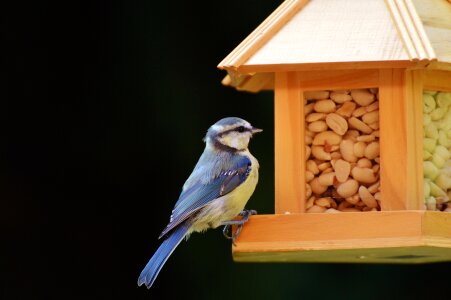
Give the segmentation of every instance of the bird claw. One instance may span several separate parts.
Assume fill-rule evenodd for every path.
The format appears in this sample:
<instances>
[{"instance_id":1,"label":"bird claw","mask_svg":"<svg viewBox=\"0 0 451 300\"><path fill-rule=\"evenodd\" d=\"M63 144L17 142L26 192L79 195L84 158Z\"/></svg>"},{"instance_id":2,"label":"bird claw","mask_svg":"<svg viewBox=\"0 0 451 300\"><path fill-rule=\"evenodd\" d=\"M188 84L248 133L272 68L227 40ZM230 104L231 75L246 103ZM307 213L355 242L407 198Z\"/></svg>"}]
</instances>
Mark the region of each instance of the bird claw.
<instances>
[{"instance_id":1,"label":"bird claw","mask_svg":"<svg viewBox=\"0 0 451 300\"><path fill-rule=\"evenodd\" d=\"M223 222L224 227L223 232L224 237L228 239L231 239L234 246L236 246L235 241L242 229L242 228L246 222L248 222L251 215L256 215L258 211L254 210L244 210L239 213L239 215L243 217L239 220L235 220ZM228 232L232 225L237 225L237 229L233 235L229 235Z\"/></svg>"}]
</instances>

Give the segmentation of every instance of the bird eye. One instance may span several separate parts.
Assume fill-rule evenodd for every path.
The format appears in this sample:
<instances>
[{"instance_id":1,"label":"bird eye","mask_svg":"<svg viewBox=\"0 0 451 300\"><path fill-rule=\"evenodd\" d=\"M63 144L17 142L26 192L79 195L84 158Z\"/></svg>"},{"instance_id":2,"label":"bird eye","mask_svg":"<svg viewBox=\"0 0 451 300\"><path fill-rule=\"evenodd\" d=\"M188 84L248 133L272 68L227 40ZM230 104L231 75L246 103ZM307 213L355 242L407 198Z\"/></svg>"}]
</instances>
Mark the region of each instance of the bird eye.
<instances>
[{"instance_id":1,"label":"bird eye","mask_svg":"<svg viewBox=\"0 0 451 300\"><path fill-rule=\"evenodd\" d=\"M241 126L236 129L236 130L241 133L245 131L247 129L243 126Z\"/></svg>"}]
</instances>

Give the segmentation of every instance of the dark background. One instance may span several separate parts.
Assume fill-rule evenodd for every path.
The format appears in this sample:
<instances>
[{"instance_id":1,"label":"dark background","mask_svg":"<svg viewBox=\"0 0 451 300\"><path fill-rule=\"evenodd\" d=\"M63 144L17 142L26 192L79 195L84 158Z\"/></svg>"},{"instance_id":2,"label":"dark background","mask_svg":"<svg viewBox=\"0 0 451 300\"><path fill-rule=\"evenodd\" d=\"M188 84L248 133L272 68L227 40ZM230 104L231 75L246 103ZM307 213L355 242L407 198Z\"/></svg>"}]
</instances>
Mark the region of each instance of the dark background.
<instances>
[{"instance_id":1,"label":"dark background","mask_svg":"<svg viewBox=\"0 0 451 300\"><path fill-rule=\"evenodd\" d=\"M57 2L37 1L31 3L15 2L14 7L0 9L1 46L7 52L1 56L1 108L0 220L1 224L0 299L221 299L449 299L451 264L406 265L302 264L240 264L232 262L230 241L223 239L220 229L194 235L178 247L163 269L151 290L136 287L137 277L159 244L157 237L168 221L170 213L183 184L204 148L202 139L208 127L222 117L239 116L265 131L252 140L250 148L261 164L261 178L257 189L247 206L263 213L273 213L274 176L273 147L273 92L255 94L238 92L219 83L226 74L216 68L217 64L282 2L273 0L176 1L90 1L85 3L62 1Z\"/></svg>"}]
</instances>

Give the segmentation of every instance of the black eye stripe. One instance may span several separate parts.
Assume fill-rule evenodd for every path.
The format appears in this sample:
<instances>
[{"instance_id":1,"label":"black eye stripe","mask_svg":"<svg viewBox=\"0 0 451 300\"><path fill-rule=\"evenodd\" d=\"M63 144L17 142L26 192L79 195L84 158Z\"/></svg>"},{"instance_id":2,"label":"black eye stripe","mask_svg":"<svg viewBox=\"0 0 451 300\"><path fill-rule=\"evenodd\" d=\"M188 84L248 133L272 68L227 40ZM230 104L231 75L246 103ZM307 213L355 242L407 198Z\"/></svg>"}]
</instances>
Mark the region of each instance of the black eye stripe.
<instances>
[{"instance_id":1,"label":"black eye stripe","mask_svg":"<svg viewBox=\"0 0 451 300\"><path fill-rule=\"evenodd\" d=\"M219 135L222 136L231 132L240 132L240 133L248 131L248 132L252 131L252 130L246 127L242 126L238 126L238 127L233 128L226 131L220 133Z\"/></svg>"}]
</instances>

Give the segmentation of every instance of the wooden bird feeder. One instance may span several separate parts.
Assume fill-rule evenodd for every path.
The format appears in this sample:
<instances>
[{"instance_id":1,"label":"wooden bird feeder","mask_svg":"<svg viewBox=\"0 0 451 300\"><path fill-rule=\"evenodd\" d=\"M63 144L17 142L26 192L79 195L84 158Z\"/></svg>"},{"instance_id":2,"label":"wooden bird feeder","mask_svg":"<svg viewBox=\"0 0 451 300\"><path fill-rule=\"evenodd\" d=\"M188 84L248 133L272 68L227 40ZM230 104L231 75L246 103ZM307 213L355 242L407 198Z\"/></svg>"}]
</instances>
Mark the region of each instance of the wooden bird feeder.
<instances>
[{"instance_id":1,"label":"wooden bird feeder","mask_svg":"<svg viewBox=\"0 0 451 300\"><path fill-rule=\"evenodd\" d=\"M254 215L245 226L232 249L234 260L241 262L355 262L382 263L418 263L451 261L451 206L448 202L451 195L451 4L445 0L286 0L217 66L228 72L222 84L245 91L275 90L275 215Z\"/></svg>"}]
</instances>

